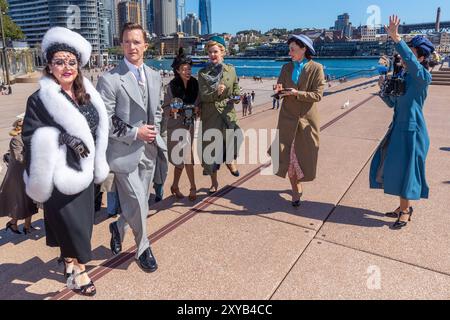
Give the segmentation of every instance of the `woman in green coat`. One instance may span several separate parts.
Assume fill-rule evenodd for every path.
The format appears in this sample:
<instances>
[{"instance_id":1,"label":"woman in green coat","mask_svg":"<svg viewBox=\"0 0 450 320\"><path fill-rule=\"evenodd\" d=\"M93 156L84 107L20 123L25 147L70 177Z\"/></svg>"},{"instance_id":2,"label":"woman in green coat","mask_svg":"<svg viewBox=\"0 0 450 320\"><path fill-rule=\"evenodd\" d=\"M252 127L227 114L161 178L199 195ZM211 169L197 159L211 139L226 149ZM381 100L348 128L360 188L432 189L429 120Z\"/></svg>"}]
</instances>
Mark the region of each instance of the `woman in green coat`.
<instances>
[{"instance_id":1,"label":"woman in green coat","mask_svg":"<svg viewBox=\"0 0 450 320\"><path fill-rule=\"evenodd\" d=\"M225 42L223 38L215 36L206 45L210 61L207 66L199 71L199 82L201 117L202 125L201 156L204 175L211 175L212 185L210 190L210 194L217 192L219 185L217 178L217 172L220 168L221 164L226 163L229 170L234 176L239 177L239 172L235 163L240 145L235 136L241 136L239 132L241 130L238 125L234 104L240 102L240 89L237 78L236 72L234 67L223 63L225 52ZM223 151L213 147L217 142L209 140L208 136L217 133L217 129L222 135L223 143Z\"/></svg>"},{"instance_id":2,"label":"woman in green coat","mask_svg":"<svg viewBox=\"0 0 450 320\"><path fill-rule=\"evenodd\" d=\"M319 116L317 104L322 99L325 82L323 66L311 60L315 52L312 40L304 35L295 35L290 37L288 41L292 62L283 66L278 82L276 90L280 98L284 98L278 123L279 137L278 151L277 155L273 146L270 151L274 165L278 170L275 175L285 178L288 174L292 188L293 194L292 206L296 207L300 206L303 190L301 182L312 182L316 177L319 148L319 137L320 131Z\"/></svg>"}]
</instances>

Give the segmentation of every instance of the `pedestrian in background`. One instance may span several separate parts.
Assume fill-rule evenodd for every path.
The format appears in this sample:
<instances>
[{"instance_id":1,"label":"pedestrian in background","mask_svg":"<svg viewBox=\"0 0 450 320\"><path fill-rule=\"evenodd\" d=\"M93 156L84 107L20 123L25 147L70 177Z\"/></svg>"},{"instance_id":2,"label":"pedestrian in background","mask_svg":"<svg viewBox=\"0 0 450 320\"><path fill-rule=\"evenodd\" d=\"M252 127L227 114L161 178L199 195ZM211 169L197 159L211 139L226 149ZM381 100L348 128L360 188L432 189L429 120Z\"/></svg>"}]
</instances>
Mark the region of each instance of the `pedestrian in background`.
<instances>
[{"instance_id":1,"label":"pedestrian in background","mask_svg":"<svg viewBox=\"0 0 450 320\"><path fill-rule=\"evenodd\" d=\"M23 114L13 124L13 129L9 134L12 138L10 142L10 153L8 167L6 174L0 188L0 217L8 216L12 219L6 224L6 230L9 230L17 234L21 234L18 227L18 220L25 220L23 231L25 235L30 233L35 230L31 224L32 216L38 212L37 206L32 199L28 197L25 191L25 184L23 178L23 174L25 169L24 152L24 146L22 138Z\"/></svg>"}]
</instances>

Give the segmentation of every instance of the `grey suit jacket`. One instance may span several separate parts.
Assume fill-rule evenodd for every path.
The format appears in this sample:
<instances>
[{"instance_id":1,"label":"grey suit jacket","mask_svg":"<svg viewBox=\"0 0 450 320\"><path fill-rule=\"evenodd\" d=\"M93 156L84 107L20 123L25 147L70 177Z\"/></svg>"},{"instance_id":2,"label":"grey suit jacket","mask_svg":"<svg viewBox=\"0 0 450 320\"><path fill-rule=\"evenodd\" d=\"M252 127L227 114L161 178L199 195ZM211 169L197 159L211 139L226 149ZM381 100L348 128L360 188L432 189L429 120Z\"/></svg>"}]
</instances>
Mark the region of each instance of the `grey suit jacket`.
<instances>
[{"instance_id":1,"label":"grey suit jacket","mask_svg":"<svg viewBox=\"0 0 450 320\"><path fill-rule=\"evenodd\" d=\"M109 143L107 153L107 159L112 172L128 174L136 170L140 161L146 145L143 141L135 140L138 128L145 124L155 125L158 131L161 132L162 108L162 81L159 73L146 66L144 68L147 81L149 87L148 104L148 108L144 108L144 102L136 79L123 60L119 66L109 72L105 73L99 80L97 88L105 103L109 119L115 115L134 128L128 131L126 136L118 138L113 132L112 122L110 119L110 124ZM155 142L157 146L163 150L167 150L166 144L159 134Z\"/></svg>"}]
</instances>

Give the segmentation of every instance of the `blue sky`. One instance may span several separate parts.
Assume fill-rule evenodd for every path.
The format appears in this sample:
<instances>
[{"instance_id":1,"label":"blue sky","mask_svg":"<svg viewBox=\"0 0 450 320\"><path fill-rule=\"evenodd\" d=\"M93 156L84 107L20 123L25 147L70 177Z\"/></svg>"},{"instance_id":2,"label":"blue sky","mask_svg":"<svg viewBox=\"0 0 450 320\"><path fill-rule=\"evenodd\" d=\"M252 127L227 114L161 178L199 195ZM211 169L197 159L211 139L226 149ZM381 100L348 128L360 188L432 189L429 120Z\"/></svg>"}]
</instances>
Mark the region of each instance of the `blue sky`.
<instances>
[{"instance_id":1,"label":"blue sky","mask_svg":"<svg viewBox=\"0 0 450 320\"><path fill-rule=\"evenodd\" d=\"M450 0L426 0L422 1L412 0L318 0L274 0L212 0L213 32L224 32L235 33L240 30L251 29L256 29L264 32L274 27L293 29L299 27L310 27L327 28L333 26L338 14L349 12L352 25L366 24L367 20L371 15L367 13L368 6L375 5L379 7L382 23L386 22L390 14L397 13L405 23L430 22L435 21L437 7L441 6L442 12L441 17L442 21L450 21ZM186 0L186 11L198 14L198 0Z\"/></svg>"}]
</instances>

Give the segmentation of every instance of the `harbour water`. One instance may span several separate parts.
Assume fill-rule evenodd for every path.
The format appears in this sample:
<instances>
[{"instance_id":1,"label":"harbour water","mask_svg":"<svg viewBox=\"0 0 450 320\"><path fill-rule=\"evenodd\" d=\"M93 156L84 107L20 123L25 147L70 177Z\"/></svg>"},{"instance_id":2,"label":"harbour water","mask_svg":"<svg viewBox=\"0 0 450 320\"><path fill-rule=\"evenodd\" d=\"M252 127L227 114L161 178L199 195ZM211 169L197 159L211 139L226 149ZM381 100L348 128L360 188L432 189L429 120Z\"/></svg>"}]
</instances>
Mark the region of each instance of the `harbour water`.
<instances>
[{"instance_id":1,"label":"harbour water","mask_svg":"<svg viewBox=\"0 0 450 320\"><path fill-rule=\"evenodd\" d=\"M336 78L345 76L350 79L353 78L374 76L378 74L377 68L378 59L315 59L315 61L320 63L324 66L326 74ZM255 76L267 78L278 77L280 73L282 66L288 62L263 59L261 60L235 59L226 59L225 62L235 66L238 76L252 77ZM147 60L146 63L151 66L159 70L165 70L170 71L171 69L172 60L162 59L164 60ZM193 67L193 73L197 74L201 67Z\"/></svg>"}]
</instances>

